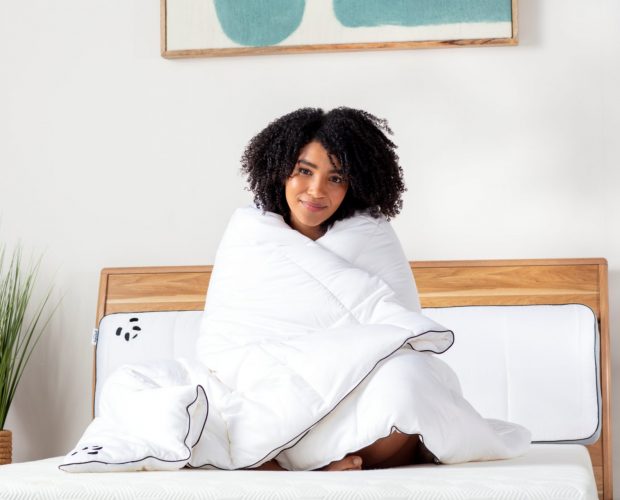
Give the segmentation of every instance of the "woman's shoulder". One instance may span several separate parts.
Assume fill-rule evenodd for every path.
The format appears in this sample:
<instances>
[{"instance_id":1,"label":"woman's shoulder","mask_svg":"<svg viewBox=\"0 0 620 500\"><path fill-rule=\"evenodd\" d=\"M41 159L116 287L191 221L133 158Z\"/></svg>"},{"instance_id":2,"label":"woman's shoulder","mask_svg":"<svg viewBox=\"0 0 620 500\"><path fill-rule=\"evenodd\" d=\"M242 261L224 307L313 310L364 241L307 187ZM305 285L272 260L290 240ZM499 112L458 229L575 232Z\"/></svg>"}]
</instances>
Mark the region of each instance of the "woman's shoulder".
<instances>
[{"instance_id":1,"label":"woman's shoulder","mask_svg":"<svg viewBox=\"0 0 620 500\"><path fill-rule=\"evenodd\" d=\"M374 217L366 211L358 211L351 217L336 222L318 242L324 247L346 255L346 259L353 263L360 253L371 252L378 247L390 246L394 244L394 235L389 223L383 216Z\"/></svg>"},{"instance_id":2,"label":"woman's shoulder","mask_svg":"<svg viewBox=\"0 0 620 500\"><path fill-rule=\"evenodd\" d=\"M383 215L375 216L371 215L368 210L359 210L351 217L336 222L331 229L330 232L344 232L355 231L361 233L374 235L390 229L390 224Z\"/></svg>"},{"instance_id":3,"label":"woman's shoulder","mask_svg":"<svg viewBox=\"0 0 620 500\"><path fill-rule=\"evenodd\" d=\"M281 215L270 212L264 211L254 205L248 205L234 210L227 225L220 243L220 248L232 245L246 245L264 241L270 241L285 238L288 231L282 231L288 228Z\"/></svg>"}]
</instances>

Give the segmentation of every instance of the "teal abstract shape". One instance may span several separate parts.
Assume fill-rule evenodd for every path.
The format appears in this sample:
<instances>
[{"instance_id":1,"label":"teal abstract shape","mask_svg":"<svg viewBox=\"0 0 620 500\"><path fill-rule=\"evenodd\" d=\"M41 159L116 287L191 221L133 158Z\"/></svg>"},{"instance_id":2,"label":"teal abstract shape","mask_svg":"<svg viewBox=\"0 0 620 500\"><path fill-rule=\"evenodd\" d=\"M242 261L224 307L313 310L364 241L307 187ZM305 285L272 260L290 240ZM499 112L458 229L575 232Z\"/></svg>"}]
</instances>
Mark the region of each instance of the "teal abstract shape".
<instances>
[{"instance_id":1,"label":"teal abstract shape","mask_svg":"<svg viewBox=\"0 0 620 500\"><path fill-rule=\"evenodd\" d=\"M334 13L339 22L346 27L367 27L387 25L410 26L419 26L458 23L491 22L510 22L512 18L512 11L511 0L333 0Z\"/></svg>"},{"instance_id":2,"label":"teal abstract shape","mask_svg":"<svg viewBox=\"0 0 620 500\"><path fill-rule=\"evenodd\" d=\"M301 24L305 7L305 0L214 0L217 16L224 33L233 41L242 45L256 47L274 45L282 41L292 34Z\"/></svg>"}]
</instances>

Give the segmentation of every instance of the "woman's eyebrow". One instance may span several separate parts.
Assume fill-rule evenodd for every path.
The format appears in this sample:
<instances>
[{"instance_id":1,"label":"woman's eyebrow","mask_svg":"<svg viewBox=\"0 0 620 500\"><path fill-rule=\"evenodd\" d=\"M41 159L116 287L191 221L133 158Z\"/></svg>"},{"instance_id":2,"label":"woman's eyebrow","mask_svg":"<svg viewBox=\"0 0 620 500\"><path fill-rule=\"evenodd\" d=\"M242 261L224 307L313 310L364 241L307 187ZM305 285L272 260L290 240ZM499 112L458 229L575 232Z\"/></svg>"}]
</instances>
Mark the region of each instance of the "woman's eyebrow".
<instances>
[{"instance_id":1,"label":"woman's eyebrow","mask_svg":"<svg viewBox=\"0 0 620 500\"><path fill-rule=\"evenodd\" d=\"M315 164L303 159L298 159L297 163L301 163L302 164L310 167L314 169L318 169L318 166Z\"/></svg>"},{"instance_id":2,"label":"woman's eyebrow","mask_svg":"<svg viewBox=\"0 0 620 500\"><path fill-rule=\"evenodd\" d=\"M315 164L304 159L298 159L297 162L298 164L302 164L306 166L308 166L314 169L318 169L319 167ZM334 168L329 172L332 173L341 173L341 169Z\"/></svg>"}]
</instances>

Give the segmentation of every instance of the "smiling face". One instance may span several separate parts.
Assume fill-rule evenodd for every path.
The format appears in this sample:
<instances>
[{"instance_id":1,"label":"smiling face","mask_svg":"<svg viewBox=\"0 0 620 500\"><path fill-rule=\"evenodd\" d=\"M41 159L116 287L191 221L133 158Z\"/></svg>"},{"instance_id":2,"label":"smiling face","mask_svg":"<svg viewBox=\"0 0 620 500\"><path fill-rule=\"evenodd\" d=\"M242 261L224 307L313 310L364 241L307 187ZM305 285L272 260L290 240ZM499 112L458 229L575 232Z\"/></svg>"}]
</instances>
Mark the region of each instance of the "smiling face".
<instances>
[{"instance_id":1,"label":"smiling face","mask_svg":"<svg viewBox=\"0 0 620 500\"><path fill-rule=\"evenodd\" d=\"M346 194L348 185L340 170L337 160L329 155L323 146L318 141L312 141L301 149L293 171L285 183L285 196L290 212L290 225L295 229L311 239L315 240L322 236L324 231L321 225L333 215L341 204Z\"/></svg>"}]
</instances>

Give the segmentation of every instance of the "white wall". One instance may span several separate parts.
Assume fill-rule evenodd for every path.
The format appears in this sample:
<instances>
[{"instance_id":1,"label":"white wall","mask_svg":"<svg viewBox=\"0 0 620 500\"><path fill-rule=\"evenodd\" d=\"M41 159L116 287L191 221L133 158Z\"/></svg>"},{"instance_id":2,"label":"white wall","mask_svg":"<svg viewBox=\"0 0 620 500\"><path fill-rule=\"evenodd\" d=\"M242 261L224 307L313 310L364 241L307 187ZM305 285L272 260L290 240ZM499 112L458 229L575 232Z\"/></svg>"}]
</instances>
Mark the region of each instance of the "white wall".
<instances>
[{"instance_id":1,"label":"white wall","mask_svg":"<svg viewBox=\"0 0 620 500\"><path fill-rule=\"evenodd\" d=\"M250 199L237 168L245 142L270 120L299 106L359 106L391 121L409 186L402 215L393 222L410 259L608 257L610 266L612 335L620 324L620 234L616 227L620 206L619 186L620 75L620 5L613 0L520 0L521 45L513 47L292 55L168 61L159 56L159 2L155 0L110 0L103 2L24 0L0 3L0 239L12 243L19 238L28 249L45 253L40 285L55 279L55 298L63 296L60 308L25 374L6 426L13 430L16 462L63 454L74 445L90 419L91 362L90 332L94 322L99 270L105 266L210 264L230 212ZM614 432L616 471L620 470L620 432ZM613 341L613 369L619 371L620 343ZM614 388L614 415L620 415L619 383Z\"/></svg>"}]
</instances>

